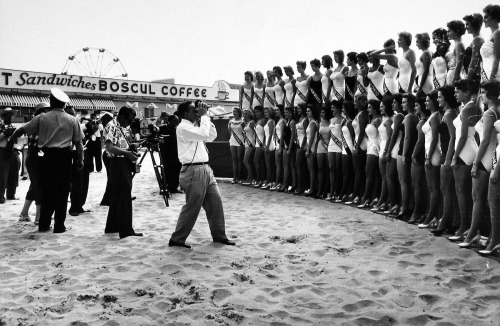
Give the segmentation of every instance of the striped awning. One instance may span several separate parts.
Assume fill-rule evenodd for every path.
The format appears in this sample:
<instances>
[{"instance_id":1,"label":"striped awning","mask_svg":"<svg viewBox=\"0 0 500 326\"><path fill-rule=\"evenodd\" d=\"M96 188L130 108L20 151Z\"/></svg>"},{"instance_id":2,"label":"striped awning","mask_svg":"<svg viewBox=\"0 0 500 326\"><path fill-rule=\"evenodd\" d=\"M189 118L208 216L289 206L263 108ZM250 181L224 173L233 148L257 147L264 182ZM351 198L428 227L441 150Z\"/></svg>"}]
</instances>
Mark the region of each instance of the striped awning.
<instances>
[{"instance_id":1,"label":"striped awning","mask_svg":"<svg viewBox=\"0 0 500 326\"><path fill-rule=\"evenodd\" d=\"M39 103L41 102L40 98L36 96L28 95L19 95L15 94L10 96L12 99L12 106L23 107L34 107Z\"/></svg>"},{"instance_id":2,"label":"striped awning","mask_svg":"<svg viewBox=\"0 0 500 326\"><path fill-rule=\"evenodd\" d=\"M13 102L9 95L5 94L0 94L0 105L5 106L12 106L13 104Z\"/></svg>"},{"instance_id":3,"label":"striped awning","mask_svg":"<svg viewBox=\"0 0 500 326\"><path fill-rule=\"evenodd\" d=\"M98 110L104 110L111 111L116 110L116 107L112 100L93 99L92 98L91 102L95 105L95 109Z\"/></svg>"}]
</instances>

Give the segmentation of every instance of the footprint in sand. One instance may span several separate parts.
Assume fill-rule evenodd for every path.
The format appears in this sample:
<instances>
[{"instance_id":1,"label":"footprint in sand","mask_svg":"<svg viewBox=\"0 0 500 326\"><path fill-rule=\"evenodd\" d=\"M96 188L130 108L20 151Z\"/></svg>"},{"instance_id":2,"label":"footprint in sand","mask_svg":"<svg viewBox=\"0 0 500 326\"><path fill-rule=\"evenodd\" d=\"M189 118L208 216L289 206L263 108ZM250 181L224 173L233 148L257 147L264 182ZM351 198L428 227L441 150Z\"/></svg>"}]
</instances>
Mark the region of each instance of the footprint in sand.
<instances>
[{"instance_id":1,"label":"footprint in sand","mask_svg":"<svg viewBox=\"0 0 500 326\"><path fill-rule=\"evenodd\" d=\"M440 269L445 268L443 269L456 270L465 263L465 261L457 258L452 258L454 259L439 259L435 265L436 268Z\"/></svg>"},{"instance_id":2,"label":"footprint in sand","mask_svg":"<svg viewBox=\"0 0 500 326\"><path fill-rule=\"evenodd\" d=\"M388 325L386 326L394 325L398 323L396 319L390 316L383 316L383 317L377 320L378 319L373 319L365 317L358 318L354 320L353 321L355 325L379 325L383 326Z\"/></svg>"},{"instance_id":3,"label":"footprint in sand","mask_svg":"<svg viewBox=\"0 0 500 326\"><path fill-rule=\"evenodd\" d=\"M433 305L441 299L441 297L435 295L429 294L421 294L423 295L419 295L418 298L425 302L425 303L429 305Z\"/></svg>"},{"instance_id":4,"label":"footprint in sand","mask_svg":"<svg viewBox=\"0 0 500 326\"><path fill-rule=\"evenodd\" d=\"M224 289L217 289L213 291L212 292L210 299L214 301L219 302L227 298L233 294L228 290Z\"/></svg>"},{"instance_id":5,"label":"footprint in sand","mask_svg":"<svg viewBox=\"0 0 500 326\"><path fill-rule=\"evenodd\" d=\"M382 307L381 305L373 301L369 300L362 300L352 304L348 304L343 306L342 309L347 312L353 312L363 308L372 307Z\"/></svg>"},{"instance_id":6,"label":"footprint in sand","mask_svg":"<svg viewBox=\"0 0 500 326\"><path fill-rule=\"evenodd\" d=\"M441 317L431 316L433 315L423 314L425 315L421 315L407 319L405 324L410 325L420 326L421 325L425 325L430 322L443 319Z\"/></svg>"},{"instance_id":7,"label":"footprint in sand","mask_svg":"<svg viewBox=\"0 0 500 326\"><path fill-rule=\"evenodd\" d=\"M407 268L408 266L421 267L426 266L426 264L419 263L415 263L407 261L398 261L397 264L404 268Z\"/></svg>"},{"instance_id":8,"label":"footprint in sand","mask_svg":"<svg viewBox=\"0 0 500 326\"><path fill-rule=\"evenodd\" d=\"M409 249L404 247L391 247L389 254L390 256L394 256L410 254L415 254L415 251Z\"/></svg>"}]
</instances>

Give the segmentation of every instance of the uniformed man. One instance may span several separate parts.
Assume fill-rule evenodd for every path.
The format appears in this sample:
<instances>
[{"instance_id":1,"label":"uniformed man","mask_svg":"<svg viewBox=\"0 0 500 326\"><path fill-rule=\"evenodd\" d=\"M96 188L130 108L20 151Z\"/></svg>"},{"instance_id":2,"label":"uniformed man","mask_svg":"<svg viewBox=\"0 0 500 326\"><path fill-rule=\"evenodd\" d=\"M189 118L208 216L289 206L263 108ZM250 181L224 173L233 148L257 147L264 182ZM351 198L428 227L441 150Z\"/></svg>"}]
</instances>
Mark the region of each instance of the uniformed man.
<instances>
[{"instance_id":1,"label":"uniformed man","mask_svg":"<svg viewBox=\"0 0 500 326\"><path fill-rule=\"evenodd\" d=\"M72 228L65 226L68 196L70 188L72 159L71 148L73 144L77 152L77 164L79 168L83 168L83 161L82 132L77 119L64 111L65 105L71 101L64 92L57 88L51 88L50 103L51 111L37 116L29 123L15 131L12 137L16 138L24 133L31 135L38 135L38 146L40 150L39 158L41 201L41 208L39 226L39 232L46 232L50 230L51 217L54 213L54 233L63 233Z\"/></svg>"},{"instance_id":2,"label":"uniformed man","mask_svg":"<svg viewBox=\"0 0 500 326\"><path fill-rule=\"evenodd\" d=\"M0 116L4 122L0 126L0 204L4 204L6 202L5 193L7 189L7 199L12 200L16 199L15 197L16 189L18 185L18 176L21 163L19 155L19 149L12 145L8 146L8 142L16 128L12 124L12 117L18 112L11 108L7 108L0 111Z\"/></svg>"}]
</instances>

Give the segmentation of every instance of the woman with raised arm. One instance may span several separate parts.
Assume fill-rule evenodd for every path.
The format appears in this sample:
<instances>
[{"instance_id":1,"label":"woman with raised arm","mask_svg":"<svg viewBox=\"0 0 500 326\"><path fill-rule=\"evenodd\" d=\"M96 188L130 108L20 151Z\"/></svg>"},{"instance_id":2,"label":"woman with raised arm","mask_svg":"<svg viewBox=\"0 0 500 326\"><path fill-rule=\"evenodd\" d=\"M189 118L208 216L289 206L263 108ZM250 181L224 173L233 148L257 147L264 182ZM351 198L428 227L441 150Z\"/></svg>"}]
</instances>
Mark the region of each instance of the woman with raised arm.
<instances>
[{"instance_id":1,"label":"woman with raised arm","mask_svg":"<svg viewBox=\"0 0 500 326\"><path fill-rule=\"evenodd\" d=\"M309 122L308 126L306 129L306 139L307 137L305 155L307 162L307 168L309 172L309 178L310 182L308 191L305 192L305 196L312 197L316 198L317 184L317 167L316 160L317 156L318 136L318 122L319 114L315 107L309 106L306 111Z\"/></svg>"},{"instance_id":2,"label":"woman with raised arm","mask_svg":"<svg viewBox=\"0 0 500 326\"><path fill-rule=\"evenodd\" d=\"M355 176L352 195L345 204L349 205L361 205L361 197L364 193L366 160L367 146L367 138L365 129L369 121L369 118L367 110L367 99L365 95L356 95L354 104L358 112L358 113L352 123L355 132L355 136L353 158L353 167L355 172Z\"/></svg>"},{"instance_id":3,"label":"woman with raised arm","mask_svg":"<svg viewBox=\"0 0 500 326\"><path fill-rule=\"evenodd\" d=\"M333 52L334 56L334 60L337 64L330 76L333 85L331 89L332 93L332 100L344 100L345 88L345 77L348 71L348 67L344 65L344 52L341 50L337 50Z\"/></svg>"},{"instance_id":4,"label":"woman with raised arm","mask_svg":"<svg viewBox=\"0 0 500 326\"><path fill-rule=\"evenodd\" d=\"M500 168L496 166L500 158L500 120L496 120L493 125L494 129L491 133L495 134L497 140L496 155L493 160L493 165L489 183L488 196L488 201L490 209L491 225L491 237L489 238L489 242L487 246L484 250L480 250L479 253L483 255L490 255L494 252L500 249L500 172ZM487 97L489 102L488 105L490 108L494 109L497 114L500 113L500 82L494 79L487 83L483 84L482 87L486 91L485 97Z\"/></svg>"},{"instance_id":5,"label":"woman with raised arm","mask_svg":"<svg viewBox=\"0 0 500 326\"><path fill-rule=\"evenodd\" d=\"M346 63L349 69L348 73L345 77L345 88L344 97L345 101L349 101L353 102L357 89L358 66L357 53L355 52L349 52L346 56Z\"/></svg>"},{"instance_id":6,"label":"woman with raised arm","mask_svg":"<svg viewBox=\"0 0 500 326\"><path fill-rule=\"evenodd\" d=\"M296 88L296 92L295 96L294 105L296 107L302 104L307 105L307 101L309 86L309 76L305 73L306 65L306 61L297 61L296 66L298 73L300 74L295 83Z\"/></svg>"},{"instance_id":7,"label":"woman with raised arm","mask_svg":"<svg viewBox=\"0 0 500 326\"><path fill-rule=\"evenodd\" d=\"M403 110L407 113L402 124L402 137L401 141L403 144L402 154L398 160L398 165L397 167L399 179L401 187L401 206L399 214L396 216L398 219L407 220L411 217L411 211L410 207L411 197L413 191L411 175L411 158L418 136L416 127L418 122L418 118L415 113L415 95L406 93L402 95L402 104Z\"/></svg>"},{"instance_id":8,"label":"woman with raised arm","mask_svg":"<svg viewBox=\"0 0 500 326\"><path fill-rule=\"evenodd\" d=\"M380 141L378 131L381 121L380 102L375 99L369 99L367 109L370 119L370 120L365 129L366 134L368 139L367 144L367 155L365 173L366 176L365 191L361 201L363 203L357 207L359 208L365 208L373 206L378 202L381 185L381 181L378 160L380 149Z\"/></svg>"},{"instance_id":9,"label":"woman with raised arm","mask_svg":"<svg viewBox=\"0 0 500 326\"><path fill-rule=\"evenodd\" d=\"M473 14L465 16L464 19L467 32L473 36L473 38L470 45L465 49L463 62L465 75L466 79L475 81L479 85L481 81L481 59L480 50L484 42L484 40L480 35L482 25L483 21L483 16L478 13Z\"/></svg>"},{"instance_id":10,"label":"woman with raised arm","mask_svg":"<svg viewBox=\"0 0 500 326\"><path fill-rule=\"evenodd\" d=\"M428 202L427 189L428 191L425 175L425 137L422 129L423 125L427 122L430 112L426 106L426 97L417 97L415 104L415 112L419 119L416 127L417 131L417 140L412 155L411 175L413 191L414 205L414 210L409 222L411 224L425 222Z\"/></svg>"},{"instance_id":11,"label":"woman with raised arm","mask_svg":"<svg viewBox=\"0 0 500 326\"><path fill-rule=\"evenodd\" d=\"M397 78L399 71L398 62L398 58L396 52L395 43L393 39L389 39L383 44L384 48L373 52L369 56L378 59L386 60L386 63L383 67L384 72L383 89L383 94L393 95L399 92L398 82Z\"/></svg>"},{"instance_id":12,"label":"woman with raised arm","mask_svg":"<svg viewBox=\"0 0 500 326\"><path fill-rule=\"evenodd\" d=\"M353 102L347 101L342 104L343 108L342 112L345 117L342 121L342 177L343 175L342 184L342 189L339 196L335 201L337 203L344 202L353 197L352 195L354 179L353 159L353 154L355 149L354 145L355 133L352 123L357 113Z\"/></svg>"},{"instance_id":13,"label":"woman with raised arm","mask_svg":"<svg viewBox=\"0 0 500 326\"><path fill-rule=\"evenodd\" d=\"M297 144L296 156L295 163L295 168L297 176L297 186L296 190L294 194L299 195L303 194L306 189L306 182L307 164L305 155L307 147L307 141L306 132L309 122L309 121L306 115L306 104L300 104L296 109L296 115L298 120L295 125L295 132Z\"/></svg>"},{"instance_id":14,"label":"woman with raised arm","mask_svg":"<svg viewBox=\"0 0 500 326\"><path fill-rule=\"evenodd\" d=\"M232 184L241 182L241 170L245 149L243 125L244 123L242 115L242 110L238 107L233 107L233 119L230 120L228 124L228 129L230 136L229 142L231 155L232 158L233 176Z\"/></svg>"},{"instance_id":15,"label":"woman with raised arm","mask_svg":"<svg viewBox=\"0 0 500 326\"><path fill-rule=\"evenodd\" d=\"M308 81L309 87L307 94L307 102L309 106L314 106L318 112L321 108L323 103L322 92L322 87L323 85L322 80L324 76L320 71L320 67L321 65L319 59L314 59L310 61L311 68L314 74L310 76Z\"/></svg>"},{"instance_id":16,"label":"woman with raised arm","mask_svg":"<svg viewBox=\"0 0 500 326\"><path fill-rule=\"evenodd\" d=\"M284 131L286 123L283 105L279 104L275 110L277 118L274 120L277 120L276 123L274 135L275 147L275 154L276 176L276 186L271 188L272 191L277 190L282 187L283 177L283 148L281 139L283 138Z\"/></svg>"},{"instance_id":17,"label":"woman with raised arm","mask_svg":"<svg viewBox=\"0 0 500 326\"><path fill-rule=\"evenodd\" d=\"M415 52L410 48L412 41L412 35L407 32L401 32L398 36L398 45L403 51L402 57L398 59L399 75L398 81L399 87L399 92L411 94L413 91L414 82L416 75L416 65L415 67L416 57Z\"/></svg>"},{"instance_id":18,"label":"woman with raised arm","mask_svg":"<svg viewBox=\"0 0 500 326\"><path fill-rule=\"evenodd\" d=\"M253 106L253 99L254 95L253 94L254 90L253 79L253 73L249 71L244 72L245 80L244 84L240 87L239 102L239 107L240 107L242 111L248 110L252 110Z\"/></svg>"},{"instance_id":19,"label":"woman with raised arm","mask_svg":"<svg viewBox=\"0 0 500 326\"><path fill-rule=\"evenodd\" d=\"M461 21L455 20L447 23L448 33L448 38L454 42L454 47L452 51L452 55L448 62L447 85L453 85L455 81L459 81L463 67L463 57L465 49L462 41L462 37L465 32L465 24Z\"/></svg>"},{"instance_id":20,"label":"woman with raised arm","mask_svg":"<svg viewBox=\"0 0 500 326\"><path fill-rule=\"evenodd\" d=\"M496 80L500 81L500 71L499 67L500 53L500 34L499 30L500 16L500 5L488 5L483 9L484 17L484 22L485 28L490 28L491 32L491 35L487 41L482 46L480 51L482 59L482 76L484 76L483 81L488 80Z\"/></svg>"},{"instance_id":21,"label":"woman with raised arm","mask_svg":"<svg viewBox=\"0 0 500 326\"><path fill-rule=\"evenodd\" d=\"M331 74L334 71L332 70L333 64L333 59L328 55L324 55L322 58L321 64L326 68L325 74L323 75L321 79L322 87L322 91L321 95L323 102L326 106L330 107L331 97L331 92L332 82L330 78Z\"/></svg>"},{"instance_id":22,"label":"woman with raised arm","mask_svg":"<svg viewBox=\"0 0 500 326\"><path fill-rule=\"evenodd\" d=\"M329 114L329 140L327 154L328 160L330 187L330 200L336 200L340 199L343 184L342 179L342 154L343 150L342 131L342 124L344 120L342 116L343 102L341 101L332 101L331 106L331 110L325 110L325 117ZM352 177L352 153L349 148L349 161L350 169L345 171ZM350 143L352 148L352 140L351 138Z\"/></svg>"},{"instance_id":23,"label":"woman with raised arm","mask_svg":"<svg viewBox=\"0 0 500 326\"><path fill-rule=\"evenodd\" d=\"M453 234L458 222L454 221L457 202L455 187L455 181L451 167L451 163L455 147L455 128L453 122L458 115L458 110L459 104L456 99L454 93L454 87L451 85L442 86L438 91L438 100L439 106L444 112L442 120L439 129L439 134L442 154L441 159L440 184L441 191L443 198L443 208L442 217L437 228L430 232L439 237L446 231Z\"/></svg>"},{"instance_id":24,"label":"woman with raised arm","mask_svg":"<svg viewBox=\"0 0 500 326\"><path fill-rule=\"evenodd\" d=\"M366 77L369 67L368 68L368 63L369 59L367 54L363 52L362 52L358 54L357 53L356 57L359 67L357 74L356 90L353 102L355 102L355 97L358 95L363 95L366 97L368 93L368 85Z\"/></svg>"},{"instance_id":25,"label":"woman with raised arm","mask_svg":"<svg viewBox=\"0 0 500 326\"><path fill-rule=\"evenodd\" d=\"M283 183L282 187L277 190L282 193L283 191L293 193L297 186L297 179L295 167L296 143L295 124L294 109L291 107L285 107L284 112L286 123L284 127L283 134L280 145L283 149L283 160L284 172Z\"/></svg>"},{"instance_id":26,"label":"woman with raised arm","mask_svg":"<svg viewBox=\"0 0 500 326\"><path fill-rule=\"evenodd\" d=\"M296 81L294 77L294 71L292 67L290 66L285 66L283 69L288 78L287 78L286 82L284 86L285 96L284 94L285 107L294 107L294 103L296 95Z\"/></svg>"},{"instance_id":27,"label":"woman with raised arm","mask_svg":"<svg viewBox=\"0 0 500 326\"><path fill-rule=\"evenodd\" d=\"M402 95L398 93L393 96L392 108L394 113L391 136L389 140L389 146L385 155L385 159L387 162L386 170L387 180L387 184L389 195L389 200L392 206L388 207L384 214L394 215L398 215L401 202L401 188L399 183L398 166L403 147L402 139L404 138L403 127L403 121L406 113L402 108Z\"/></svg>"},{"instance_id":28,"label":"woman with raised arm","mask_svg":"<svg viewBox=\"0 0 500 326\"><path fill-rule=\"evenodd\" d=\"M266 182L260 188L266 190L276 186L275 182L276 180L275 151L275 114L274 109L267 107L264 110L264 116L266 123L264 126L265 143L264 144L264 155L266 171Z\"/></svg>"},{"instance_id":29,"label":"woman with raised arm","mask_svg":"<svg viewBox=\"0 0 500 326\"><path fill-rule=\"evenodd\" d=\"M449 52L450 43L448 39L447 32L444 28L439 28L434 30L432 34L433 42L436 46L436 50L432 57L433 79L434 89L438 89L446 84L446 78L448 70L447 55ZM436 94L437 97L437 91Z\"/></svg>"},{"instance_id":30,"label":"woman with raised arm","mask_svg":"<svg viewBox=\"0 0 500 326\"><path fill-rule=\"evenodd\" d=\"M459 207L460 215L460 227L456 234L448 239L454 241L460 241L464 239L464 234L469 228L471 224L472 200L472 180L471 176L472 164L477 153L478 147L474 137L475 135L475 130L474 126L479 119L481 114L481 109L473 102L472 97L477 94L479 90L478 86L474 81L468 80L455 81L455 96L458 102L462 103L459 115L454 119L453 124L455 127L455 149L451 164L455 180L455 184Z\"/></svg>"},{"instance_id":31,"label":"woman with raised arm","mask_svg":"<svg viewBox=\"0 0 500 326\"><path fill-rule=\"evenodd\" d=\"M367 100L374 100L381 101L383 97L384 91L384 74L385 76L384 66L380 64L380 59L371 56L369 51L368 54L371 65L365 78L367 79L368 87L368 91Z\"/></svg>"},{"instance_id":32,"label":"woman with raised arm","mask_svg":"<svg viewBox=\"0 0 500 326\"><path fill-rule=\"evenodd\" d=\"M251 110L244 110L243 113L244 120L243 125L244 137L245 147L245 151L243 163L244 163L247 173L247 178L243 185L253 186L255 181L254 176L255 168L253 162L255 151L256 134L255 133L255 124L253 114Z\"/></svg>"},{"instance_id":33,"label":"woman with raised arm","mask_svg":"<svg viewBox=\"0 0 500 326\"><path fill-rule=\"evenodd\" d=\"M281 68L282 67L276 66L274 67L273 68L273 74L276 80L274 87L276 104L279 105L284 105L285 87L284 89L285 83L286 82L282 79L283 75L283 72Z\"/></svg>"},{"instance_id":34,"label":"woman with raised arm","mask_svg":"<svg viewBox=\"0 0 500 326\"><path fill-rule=\"evenodd\" d=\"M432 58L432 54L429 49L430 43L430 37L428 33L423 33L419 34L416 34L416 44L418 48L422 51L420 58L416 62L417 73L416 86L416 96L419 97L425 98L425 94L433 90L434 89L433 78L433 72L431 64Z\"/></svg>"},{"instance_id":35,"label":"woman with raised arm","mask_svg":"<svg viewBox=\"0 0 500 326\"><path fill-rule=\"evenodd\" d=\"M474 160L471 172L472 178L472 195L473 199L472 222L467 236L463 242L458 244L459 247L466 248L471 247L474 243L478 244L481 234L490 236L484 232L491 228L490 214L485 214L489 212L488 199L488 192L489 178L492 171L493 161L495 159L495 149L497 145L497 139L494 124L500 116L498 105L498 96L500 88L497 82L496 98L491 95L495 95L495 82L486 82L481 84L480 100L488 109L484 114L479 122L475 126L475 130L480 134L480 143L477 154Z\"/></svg>"},{"instance_id":36,"label":"woman with raised arm","mask_svg":"<svg viewBox=\"0 0 500 326\"><path fill-rule=\"evenodd\" d=\"M273 72L269 69L266 73L267 77L267 83L265 84L264 91L264 108L270 108L274 110L275 109L277 104L275 95L275 91L274 87L276 83L276 79Z\"/></svg>"},{"instance_id":37,"label":"woman with raised arm","mask_svg":"<svg viewBox=\"0 0 500 326\"><path fill-rule=\"evenodd\" d=\"M329 184L328 183L329 170L328 159L328 151L330 140L330 131L329 127L330 123L330 119L332 118L332 113L331 109L327 107L322 107L320 115L320 120L318 132L317 151L318 181L318 189L315 197L323 197L323 194L327 192L325 185ZM329 194L326 199L331 201L333 192L329 192Z\"/></svg>"},{"instance_id":38,"label":"woman with raised arm","mask_svg":"<svg viewBox=\"0 0 500 326\"><path fill-rule=\"evenodd\" d=\"M264 107L264 87L265 89L264 78L262 72L256 70L255 74L256 82L254 85L254 93L253 107L260 106Z\"/></svg>"},{"instance_id":39,"label":"woman with raised arm","mask_svg":"<svg viewBox=\"0 0 500 326\"><path fill-rule=\"evenodd\" d=\"M390 196L389 193L387 178L387 164L386 155L389 151L390 140L392 135L392 128L393 120L392 122L393 113L392 106L393 98L390 94L385 94L380 104L380 108L382 119L378 129L380 144L379 161L379 170L381 178L381 188L378 202L372 210L373 211L385 211L395 204L392 202L394 195Z\"/></svg>"},{"instance_id":40,"label":"woman with raised arm","mask_svg":"<svg viewBox=\"0 0 500 326\"><path fill-rule=\"evenodd\" d=\"M439 207L441 197L440 186L441 147L441 143L439 133L439 128L442 117L439 111L438 94L438 90L434 90L427 94L425 104L430 113L430 115L426 122L422 125L422 132L424 136L425 164L425 171L427 183L427 188L429 196L427 217L424 222L418 225L419 228L437 228Z\"/></svg>"},{"instance_id":41,"label":"woman with raised arm","mask_svg":"<svg viewBox=\"0 0 500 326\"><path fill-rule=\"evenodd\" d=\"M261 105L254 106L255 124L255 131L256 135L255 140L255 150L253 163L255 168L256 176L256 181L254 185L255 188L259 188L266 184L266 175L264 157L265 143L266 145L265 132L264 127L267 121L264 115L264 109Z\"/></svg>"}]
</instances>

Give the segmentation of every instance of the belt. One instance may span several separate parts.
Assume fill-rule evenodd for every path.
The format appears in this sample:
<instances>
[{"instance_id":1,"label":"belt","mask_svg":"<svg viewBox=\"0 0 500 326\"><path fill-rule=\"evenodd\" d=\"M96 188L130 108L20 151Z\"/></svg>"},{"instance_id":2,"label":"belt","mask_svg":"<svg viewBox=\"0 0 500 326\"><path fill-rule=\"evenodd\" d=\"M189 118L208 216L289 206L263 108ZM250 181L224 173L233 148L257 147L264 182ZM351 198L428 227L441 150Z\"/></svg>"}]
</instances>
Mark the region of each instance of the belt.
<instances>
[{"instance_id":1,"label":"belt","mask_svg":"<svg viewBox=\"0 0 500 326\"><path fill-rule=\"evenodd\" d=\"M197 163L192 163L182 164L182 166L190 166L203 165L207 165L210 163L208 162L195 162Z\"/></svg>"}]
</instances>

